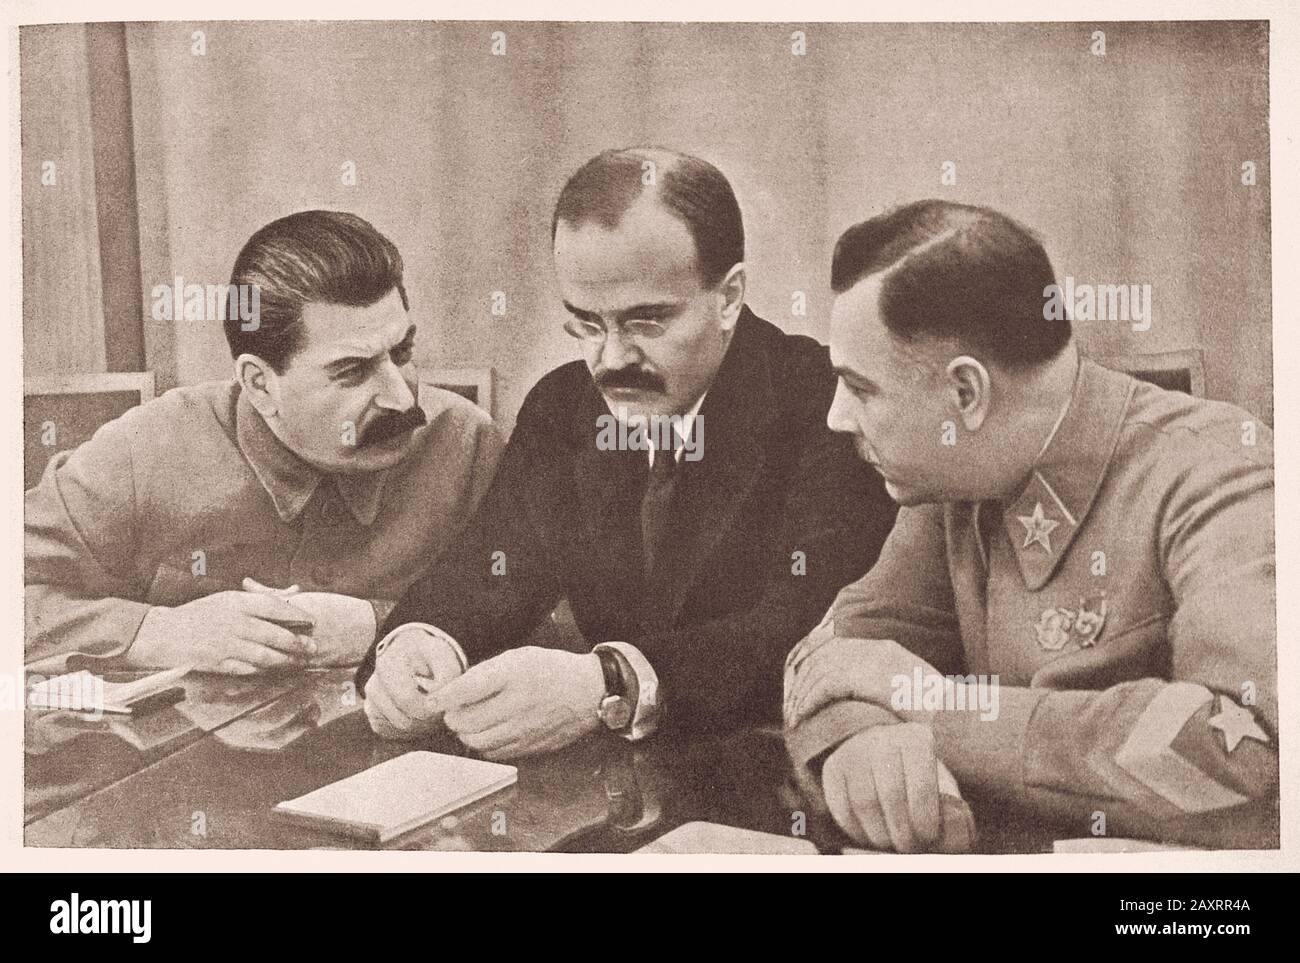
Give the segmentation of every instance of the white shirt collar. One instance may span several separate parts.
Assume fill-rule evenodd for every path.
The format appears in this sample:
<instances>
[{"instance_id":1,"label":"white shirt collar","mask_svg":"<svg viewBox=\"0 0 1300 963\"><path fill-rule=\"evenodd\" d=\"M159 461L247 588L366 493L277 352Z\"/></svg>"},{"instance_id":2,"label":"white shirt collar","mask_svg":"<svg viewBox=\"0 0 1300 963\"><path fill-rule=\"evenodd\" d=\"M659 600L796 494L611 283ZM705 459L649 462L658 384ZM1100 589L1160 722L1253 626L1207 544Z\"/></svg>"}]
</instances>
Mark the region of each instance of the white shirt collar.
<instances>
[{"instance_id":1,"label":"white shirt collar","mask_svg":"<svg viewBox=\"0 0 1300 963\"><path fill-rule=\"evenodd\" d=\"M695 420L707 394L707 389L695 403L683 418L683 432L677 439L675 449L675 460L680 464L685 446L693 435ZM649 466L653 468L655 456L655 446L651 445L648 449Z\"/></svg>"}]
</instances>

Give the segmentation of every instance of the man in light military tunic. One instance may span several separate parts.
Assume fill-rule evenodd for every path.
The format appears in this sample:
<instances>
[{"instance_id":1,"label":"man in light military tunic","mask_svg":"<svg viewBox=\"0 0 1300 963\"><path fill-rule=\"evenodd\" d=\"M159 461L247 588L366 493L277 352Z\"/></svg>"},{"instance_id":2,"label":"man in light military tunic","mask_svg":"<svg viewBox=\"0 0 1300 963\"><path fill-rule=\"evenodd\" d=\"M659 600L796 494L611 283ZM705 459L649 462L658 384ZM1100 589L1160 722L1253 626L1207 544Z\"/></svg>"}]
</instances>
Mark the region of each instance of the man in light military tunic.
<instances>
[{"instance_id":1,"label":"man in light military tunic","mask_svg":"<svg viewBox=\"0 0 1300 963\"><path fill-rule=\"evenodd\" d=\"M840 238L834 256L831 355L840 380L827 422L851 436L903 508L875 567L840 593L824 621L790 653L785 674L787 742L798 772L843 831L862 844L905 852L969 847L960 795L997 807L1004 818L1059 836L1134 836L1207 847L1261 848L1278 846L1276 640L1271 431L1243 409L1158 388L1080 357L1068 320L1044 318L1043 305L1053 270L1040 244L1027 230L993 210L924 200L858 224ZM995 712L981 711L976 687L993 687Z\"/></svg>"},{"instance_id":2,"label":"man in light military tunic","mask_svg":"<svg viewBox=\"0 0 1300 963\"><path fill-rule=\"evenodd\" d=\"M235 260L230 289L259 291L256 317L222 319L233 362L234 378L179 387L101 427L87 443L54 457L25 500L26 655L31 671L61 672L78 663L104 668L181 668L238 674L358 663L396 601L451 539L491 483L502 444L488 414L452 392L430 392L421 407L413 358L416 333L397 247L363 218L341 211L308 210L281 217L252 234Z\"/></svg>"}]
</instances>

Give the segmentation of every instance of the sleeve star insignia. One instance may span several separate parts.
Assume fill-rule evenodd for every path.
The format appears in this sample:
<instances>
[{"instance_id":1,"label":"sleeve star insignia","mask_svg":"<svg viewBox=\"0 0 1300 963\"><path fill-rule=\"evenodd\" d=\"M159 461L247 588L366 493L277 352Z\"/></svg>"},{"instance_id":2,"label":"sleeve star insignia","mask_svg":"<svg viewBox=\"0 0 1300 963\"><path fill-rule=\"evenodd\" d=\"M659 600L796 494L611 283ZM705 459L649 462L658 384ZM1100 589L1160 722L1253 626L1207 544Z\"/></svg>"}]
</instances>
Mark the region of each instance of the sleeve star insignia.
<instances>
[{"instance_id":1,"label":"sleeve star insignia","mask_svg":"<svg viewBox=\"0 0 1300 963\"><path fill-rule=\"evenodd\" d=\"M1059 522L1045 517L1041 502L1036 502L1032 515L1028 516L1016 516L1021 524L1025 526L1026 536L1022 548L1028 548L1036 543L1041 545L1050 555L1052 551L1049 538L1050 533L1059 526Z\"/></svg>"},{"instance_id":2,"label":"sleeve star insignia","mask_svg":"<svg viewBox=\"0 0 1300 963\"><path fill-rule=\"evenodd\" d=\"M1223 733L1226 750L1230 754L1245 737L1267 744L1269 740L1267 735L1256 723L1253 714L1230 699L1220 695L1218 699L1218 714L1208 720L1209 725Z\"/></svg>"}]
</instances>

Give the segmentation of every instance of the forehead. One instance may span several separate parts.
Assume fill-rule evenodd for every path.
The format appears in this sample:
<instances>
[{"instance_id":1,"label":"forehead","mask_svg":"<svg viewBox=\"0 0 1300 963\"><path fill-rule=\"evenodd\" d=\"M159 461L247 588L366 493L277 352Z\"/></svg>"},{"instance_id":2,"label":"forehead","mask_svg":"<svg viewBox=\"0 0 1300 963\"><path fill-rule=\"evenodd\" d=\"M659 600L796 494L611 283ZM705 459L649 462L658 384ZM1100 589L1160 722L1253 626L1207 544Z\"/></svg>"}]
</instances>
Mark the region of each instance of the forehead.
<instances>
[{"instance_id":1,"label":"forehead","mask_svg":"<svg viewBox=\"0 0 1300 963\"><path fill-rule=\"evenodd\" d=\"M395 289L373 305L361 307L314 301L304 306L302 313L305 341L301 354L305 357L331 358L349 354L372 356L388 349L401 342L410 326L410 319L402 304L399 292Z\"/></svg>"},{"instance_id":2,"label":"forehead","mask_svg":"<svg viewBox=\"0 0 1300 963\"><path fill-rule=\"evenodd\" d=\"M613 229L591 220L574 225L562 220L557 226L554 250L557 279L565 299L574 305L593 310L686 296L699 291L694 242L684 222L667 211L650 195L641 195Z\"/></svg>"},{"instance_id":3,"label":"forehead","mask_svg":"<svg viewBox=\"0 0 1300 963\"><path fill-rule=\"evenodd\" d=\"M872 275L860 281L836 297L832 307L829 343L832 364L839 368L847 368L877 380L883 365L895 360L899 347L884 325L879 308L879 298L883 275Z\"/></svg>"}]
</instances>

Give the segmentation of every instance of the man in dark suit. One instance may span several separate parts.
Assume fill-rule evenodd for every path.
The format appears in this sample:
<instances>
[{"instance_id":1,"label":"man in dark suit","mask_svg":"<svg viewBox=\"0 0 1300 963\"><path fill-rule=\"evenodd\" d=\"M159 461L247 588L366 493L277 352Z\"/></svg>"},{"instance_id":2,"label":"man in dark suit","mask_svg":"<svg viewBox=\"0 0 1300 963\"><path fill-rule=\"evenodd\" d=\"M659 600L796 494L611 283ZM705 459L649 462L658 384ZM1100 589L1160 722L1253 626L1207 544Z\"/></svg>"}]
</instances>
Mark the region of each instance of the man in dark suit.
<instances>
[{"instance_id":1,"label":"man in dark suit","mask_svg":"<svg viewBox=\"0 0 1300 963\"><path fill-rule=\"evenodd\" d=\"M660 149L605 151L575 173L561 193L552 223L558 285L571 318L565 327L583 346L585 359L551 371L528 394L490 490L462 537L402 600L358 675L372 727L385 736L406 738L445 723L466 745L493 759L557 749L603 726L634 739L662 726L695 733L779 719L783 660L791 645L814 626L840 587L871 567L895 515L881 483L825 424L836 382L825 347L806 337L786 335L745 307L744 241L739 205L723 174L703 160ZM562 598L568 600L590 653L519 645Z\"/></svg>"}]
</instances>

